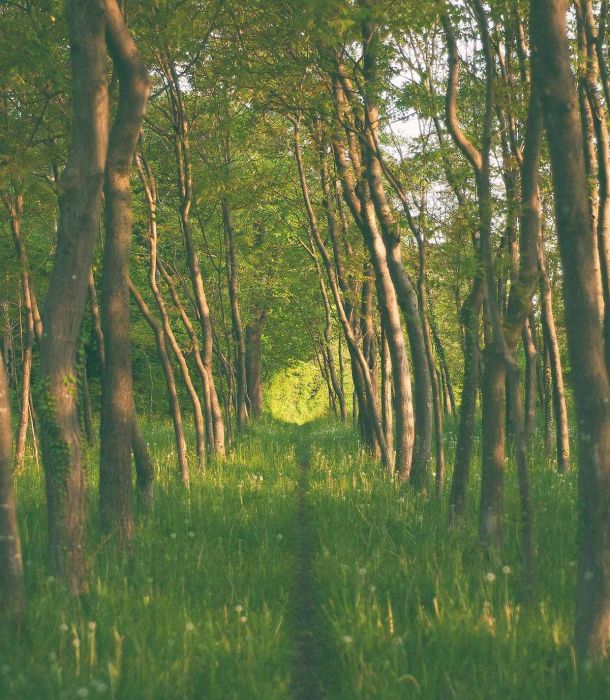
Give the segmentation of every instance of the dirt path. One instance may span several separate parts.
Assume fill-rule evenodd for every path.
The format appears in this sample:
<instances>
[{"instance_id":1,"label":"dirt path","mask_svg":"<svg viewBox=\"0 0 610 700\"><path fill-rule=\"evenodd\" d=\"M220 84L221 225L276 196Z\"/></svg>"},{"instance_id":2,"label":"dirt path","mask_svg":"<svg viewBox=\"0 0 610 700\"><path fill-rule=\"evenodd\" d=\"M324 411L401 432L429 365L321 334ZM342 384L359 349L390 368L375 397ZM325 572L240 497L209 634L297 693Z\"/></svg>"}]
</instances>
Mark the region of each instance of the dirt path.
<instances>
[{"instance_id":1,"label":"dirt path","mask_svg":"<svg viewBox=\"0 0 610 700\"><path fill-rule=\"evenodd\" d=\"M295 529L296 566L292 605L293 625L296 644L296 653L293 684L294 697L300 700L314 700L323 697L320 675L320 642L317 632L319 628L318 611L316 607L312 567L313 551L313 537L311 517L311 505L309 495L309 472L310 456L308 447L302 443L297 448L297 460L299 468L299 474L297 490L297 507Z\"/></svg>"}]
</instances>

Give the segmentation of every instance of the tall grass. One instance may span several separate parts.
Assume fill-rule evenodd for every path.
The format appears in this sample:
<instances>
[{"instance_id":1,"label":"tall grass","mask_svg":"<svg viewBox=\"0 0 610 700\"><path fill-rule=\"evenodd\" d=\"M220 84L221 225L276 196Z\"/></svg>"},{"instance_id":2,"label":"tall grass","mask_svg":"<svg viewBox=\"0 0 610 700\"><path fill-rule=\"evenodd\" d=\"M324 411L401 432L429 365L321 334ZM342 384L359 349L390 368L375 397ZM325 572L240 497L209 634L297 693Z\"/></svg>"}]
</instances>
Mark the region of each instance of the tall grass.
<instances>
[{"instance_id":1,"label":"tall grass","mask_svg":"<svg viewBox=\"0 0 610 700\"><path fill-rule=\"evenodd\" d=\"M478 547L476 507L478 484L475 467L465 527L448 529L444 502L416 495L386 477L379 465L360 453L352 430L333 421L321 420L301 427L264 421L254 427L224 464L212 464L204 474L194 474L188 494L177 482L170 426L155 421L146 428L157 470L154 511L139 519L133 548L125 553L100 537L95 508L96 476L91 469L87 550L90 554L90 592L80 600L73 600L49 574L45 564L45 514L41 474L32 461L16 482L26 567L28 604L27 623L18 640L0 639L0 698L283 698L292 697L298 637L293 614L296 564L298 455L307 455L314 597L318 612L309 623L319 648L314 669L328 698L502 698L610 698L610 671L607 666L588 677L577 677L571 645L575 571L576 475L558 476L547 459L537 451L532 466L538 552L537 589L533 601L527 601L521 583L517 489L513 465L508 464L505 548L490 559ZM453 433L449 427L447 445L451 451Z\"/></svg>"}]
</instances>

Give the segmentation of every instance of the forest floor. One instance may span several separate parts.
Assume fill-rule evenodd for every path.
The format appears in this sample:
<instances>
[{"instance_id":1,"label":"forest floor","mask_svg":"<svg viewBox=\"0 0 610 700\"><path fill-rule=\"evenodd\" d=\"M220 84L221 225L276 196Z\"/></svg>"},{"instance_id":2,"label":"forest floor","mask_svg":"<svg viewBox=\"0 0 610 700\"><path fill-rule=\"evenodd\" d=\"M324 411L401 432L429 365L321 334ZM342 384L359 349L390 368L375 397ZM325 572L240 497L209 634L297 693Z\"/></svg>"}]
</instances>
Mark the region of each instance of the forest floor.
<instances>
[{"instance_id":1,"label":"forest floor","mask_svg":"<svg viewBox=\"0 0 610 700\"><path fill-rule=\"evenodd\" d=\"M472 486L464 527L448 529L445 505L433 497L418 496L387 478L379 466L360 453L352 429L326 419L298 427L266 420L253 427L226 463L211 465L205 474L194 474L187 494L176 480L170 427L157 421L145 427L158 470L153 512L139 519L133 549L123 553L99 536L96 515L96 454L90 454L90 592L80 600L71 600L45 566L45 512L41 472L32 460L17 482L29 605L26 625L17 644L0 639L0 698L177 698L262 698L409 698L470 699L610 698L610 668L587 678L577 678L571 646L575 568L575 474L559 476L537 450L532 477L537 517L538 584L533 602L525 599L520 577L517 490L514 469L509 465L507 487L506 547L491 561L477 545L476 478ZM449 458L454 439L450 425L447 436Z\"/></svg>"}]
</instances>

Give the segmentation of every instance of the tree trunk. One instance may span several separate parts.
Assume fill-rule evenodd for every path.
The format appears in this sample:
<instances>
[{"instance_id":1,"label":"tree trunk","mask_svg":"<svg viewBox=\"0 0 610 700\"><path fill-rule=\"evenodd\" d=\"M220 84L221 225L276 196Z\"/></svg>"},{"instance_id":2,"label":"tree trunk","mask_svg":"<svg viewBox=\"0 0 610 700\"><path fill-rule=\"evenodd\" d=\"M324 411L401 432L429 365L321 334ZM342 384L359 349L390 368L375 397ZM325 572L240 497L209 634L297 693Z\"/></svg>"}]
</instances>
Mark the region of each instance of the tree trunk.
<instances>
[{"instance_id":1,"label":"tree trunk","mask_svg":"<svg viewBox=\"0 0 610 700\"><path fill-rule=\"evenodd\" d=\"M531 327L528 320L522 333L522 340L525 357L525 372L524 376L525 390L525 402L524 421L525 439L527 444L531 445L535 436L536 422L537 378L537 373L536 366L538 353L535 346Z\"/></svg>"},{"instance_id":2,"label":"tree trunk","mask_svg":"<svg viewBox=\"0 0 610 700\"><path fill-rule=\"evenodd\" d=\"M381 392L382 422L386 443L390 446L394 444L393 429L393 416L392 409L393 401L392 392L391 359L389 353L389 349L385 333L382 327L381 336Z\"/></svg>"},{"instance_id":3,"label":"tree trunk","mask_svg":"<svg viewBox=\"0 0 610 700\"><path fill-rule=\"evenodd\" d=\"M46 481L48 517L48 540L51 565L56 576L65 582L74 595L85 590L85 560L83 548L85 485L78 413L76 355L99 222L108 137L108 101L106 77L105 14L99 0L71 1L67 5L73 81L73 115L71 141L67 166L61 178L61 188L57 248L43 313L44 330L40 345L41 389L38 404L41 423L41 442Z\"/></svg>"},{"instance_id":4,"label":"tree trunk","mask_svg":"<svg viewBox=\"0 0 610 700\"><path fill-rule=\"evenodd\" d=\"M247 395L249 403L249 413L254 418L259 418L263 411L262 370L262 359L261 348L262 332L267 313L265 310L259 312L254 320L246 326L246 338L245 342L246 350L246 365Z\"/></svg>"},{"instance_id":5,"label":"tree trunk","mask_svg":"<svg viewBox=\"0 0 610 700\"><path fill-rule=\"evenodd\" d=\"M538 243L539 266L541 271L540 291L541 295L541 316L544 341L548 352L552 383L553 409L555 420L557 459L557 469L562 474L569 469L570 461L569 427L560 348L556 330L552 298L552 290L547 267L543 238L541 236Z\"/></svg>"},{"instance_id":6,"label":"tree trunk","mask_svg":"<svg viewBox=\"0 0 610 700\"><path fill-rule=\"evenodd\" d=\"M483 545L499 549L502 541L502 523L505 463L505 448L506 370L503 358L494 341L487 342L483 355L483 370L481 383L483 424L482 429L482 467L480 513L480 537Z\"/></svg>"},{"instance_id":7,"label":"tree trunk","mask_svg":"<svg viewBox=\"0 0 610 700\"><path fill-rule=\"evenodd\" d=\"M464 331L464 370L455 458L449 502L450 520L461 519L465 512L467 488L470 470L478 388L480 373L480 355L479 344L481 309L484 293L482 277L478 275L475 279L469 295L463 305L461 314Z\"/></svg>"},{"instance_id":8,"label":"tree trunk","mask_svg":"<svg viewBox=\"0 0 610 700\"><path fill-rule=\"evenodd\" d=\"M11 453L12 433L9 390L2 357L0 355L0 620L8 620L12 623L21 623L25 610L25 595L21 543L17 521L15 495L13 483L13 461Z\"/></svg>"},{"instance_id":9,"label":"tree trunk","mask_svg":"<svg viewBox=\"0 0 610 700\"><path fill-rule=\"evenodd\" d=\"M357 194L352 180L342 144L335 142L333 146L339 173L341 177L345 199L355 221L359 227L375 273L376 289L381 321L385 328L392 361L392 373L394 388L394 401L395 423L394 427L396 452L395 468L403 480L409 480L411 473L414 445L414 421L410 371L396 292L389 269L387 251L377 221L374 204L364 182L359 182ZM351 156L355 171L360 171L360 155L356 144L352 144L350 150ZM346 108L340 87L336 85L336 94L339 110Z\"/></svg>"},{"instance_id":10,"label":"tree trunk","mask_svg":"<svg viewBox=\"0 0 610 700\"><path fill-rule=\"evenodd\" d=\"M397 420L397 439L401 437L401 432L414 432L413 437L403 438L404 448L412 452L409 466L397 467L416 488L426 488L429 476L428 470L432 444L433 424L433 411L432 382L417 292L414 284L403 265L400 232L388 202L383 182L383 171L378 151L379 115L376 100L378 89L378 59L379 43L377 27L366 20L362 25L363 57L363 74L367 92L365 101L364 161L366 181L376 216L380 223L389 274L406 326L410 344L413 370L414 429L407 425L413 418L411 409L406 408L405 429L398 430ZM374 241L376 224L370 216L367 223ZM344 79L345 95L351 94L350 86ZM362 201L362 210L366 221L367 205ZM362 196L366 197L366 187L361 187ZM443 460L442 444L438 457ZM401 452L399 448L396 455L399 460ZM363 5L368 5L368 0L362 0ZM442 480L442 468L438 475Z\"/></svg>"},{"instance_id":11,"label":"tree trunk","mask_svg":"<svg viewBox=\"0 0 610 700\"><path fill-rule=\"evenodd\" d=\"M347 315L342 293L337 277L334 265L322 239L316 215L312 205L304 166L300 141L300 125L298 119L293 119L294 131L294 145L300 183L309 225L310 242L316 247L322 258L327 277L330 285L337 312L354 366L358 367L356 375L362 380L361 384L366 398L367 413L371 420L371 432L375 437L375 442L381 454L382 463L389 473L394 473L394 463L390 449L385 440L380 413L369 370L369 364L359 346L352 320ZM353 203L355 196L352 191L349 196L349 201ZM365 404L359 401L360 409ZM340 158L334 145L335 154ZM344 178L347 183L347 176L343 173ZM359 385L355 383L356 392Z\"/></svg>"},{"instance_id":12,"label":"tree trunk","mask_svg":"<svg viewBox=\"0 0 610 700\"><path fill-rule=\"evenodd\" d=\"M165 305L161 295L159 298L163 307L161 311L162 319L167 316L167 321L164 320L164 328L168 339L178 362L193 405L198 457L201 469L205 463L205 434L208 438L208 444L212 445L214 438L214 425L211 409L202 414L200 401L189 373L187 379L188 366L173 333L169 317L165 311ZM180 299L173 279L161 261L157 257L157 269L161 274L170 292L174 305L189 336L191 343L191 350L202 385L204 396L203 404L209 408L211 405L209 376L200 352L198 335ZM184 360L180 359L181 354Z\"/></svg>"},{"instance_id":13,"label":"tree trunk","mask_svg":"<svg viewBox=\"0 0 610 700\"><path fill-rule=\"evenodd\" d=\"M223 198L221 203L227 251L227 278L231 311L232 330L235 347L236 377L236 410L238 431L243 432L246 426L248 417L246 396L247 392L246 365L246 348L239 304L238 291L237 264L235 244L235 237L232 216L227 199Z\"/></svg>"},{"instance_id":14,"label":"tree trunk","mask_svg":"<svg viewBox=\"0 0 610 700\"><path fill-rule=\"evenodd\" d=\"M88 445L91 447L95 444L95 436L93 422L93 417L86 362L84 349L81 349L82 357L80 361L80 380L79 384L81 409L83 421L83 425Z\"/></svg>"},{"instance_id":15,"label":"tree trunk","mask_svg":"<svg viewBox=\"0 0 610 700\"><path fill-rule=\"evenodd\" d=\"M531 28L533 71L538 76L552 169L558 239L564 274L565 316L579 430L579 490L580 524L576 606L575 647L579 662L598 662L606 656L610 622L610 389L599 310L600 285L595 266L595 244L589 216L582 141L567 33L567 0L532 0Z\"/></svg>"},{"instance_id":16,"label":"tree trunk","mask_svg":"<svg viewBox=\"0 0 610 700\"><path fill-rule=\"evenodd\" d=\"M553 449L553 388L550 355L546 341L543 338L543 369L544 391L544 448L546 454L550 454Z\"/></svg>"},{"instance_id":17,"label":"tree trunk","mask_svg":"<svg viewBox=\"0 0 610 700\"><path fill-rule=\"evenodd\" d=\"M23 213L23 192L17 191L13 201L8 195L3 193L2 197L9 215L12 238L21 272L21 293L26 314L25 331L23 338L23 354L22 363L20 415L16 441L15 458L15 469L20 470L23 465L27 437L31 388L31 381L34 339L39 340L42 332L41 323L36 300L29 275L29 262L21 235L21 221Z\"/></svg>"},{"instance_id":18,"label":"tree trunk","mask_svg":"<svg viewBox=\"0 0 610 700\"><path fill-rule=\"evenodd\" d=\"M116 0L106 0L106 32L108 47L119 82L118 104L109 139L104 185L106 234L103 258L101 316L106 355L102 386L100 436L100 512L103 529L116 533L120 541L127 542L133 537L131 469L132 440L135 422L131 357L129 286L129 262L132 233L132 212L130 179L132 162L142 126L151 83L148 73L124 20Z\"/></svg>"},{"instance_id":19,"label":"tree trunk","mask_svg":"<svg viewBox=\"0 0 610 700\"><path fill-rule=\"evenodd\" d=\"M194 243L190 215L193 197L193 185L190 149L189 125L183 100L181 82L173 62L168 58L161 66L167 84L173 121L175 150L180 201L180 220L187 261L202 338L202 358L206 373L204 392L206 412L210 416L213 432L210 446L214 455L223 460L225 454L224 423L220 404L216 390L213 372L213 336L211 316L198 256Z\"/></svg>"},{"instance_id":20,"label":"tree trunk","mask_svg":"<svg viewBox=\"0 0 610 700\"><path fill-rule=\"evenodd\" d=\"M163 370L167 388L170 412L174 429L180 478L183 484L188 488L189 482L189 476L188 455L181 410L175 380L174 370L166 348L166 338L163 328L156 320L140 294L133 284L130 284L130 290L141 312L153 331L157 349Z\"/></svg>"}]
</instances>

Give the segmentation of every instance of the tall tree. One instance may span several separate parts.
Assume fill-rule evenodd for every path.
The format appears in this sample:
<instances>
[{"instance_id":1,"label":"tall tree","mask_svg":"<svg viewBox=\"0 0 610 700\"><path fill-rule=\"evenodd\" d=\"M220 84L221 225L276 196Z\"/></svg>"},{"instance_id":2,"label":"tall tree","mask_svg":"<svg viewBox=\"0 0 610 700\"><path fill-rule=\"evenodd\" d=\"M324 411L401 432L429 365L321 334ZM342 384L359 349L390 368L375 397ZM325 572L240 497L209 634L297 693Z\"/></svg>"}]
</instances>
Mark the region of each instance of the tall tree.
<instances>
[{"instance_id":1,"label":"tall tree","mask_svg":"<svg viewBox=\"0 0 610 700\"><path fill-rule=\"evenodd\" d=\"M83 536L85 493L85 480L77 400L77 379L76 356L100 215L103 183L108 143L108 94L106 74L105 7L99 0L68 0L66 7L69 34L72 78L72 128L68 161L60 180L59 221L57 248L42 316L44 329L40 344L40 389L38 403L41 426L41 441L47 491L48 541L52 569L74 595L82 592L87 584Z\"/></svg>"},{"instance_id":2,"label":"tall tree","mask_svg":"<svg viewBox=\"0 0 610 700\"><path fill-rule=\"evenodd\" d=\"M595 245L588 204L582 141L575 83L572 73L567 24L568 0L532 0L530 21L533 64L533 72L537 77L551 159L557 231L563 270L565 313L579 433L579 500L580 522L575 634L576 651L580 662L598 662L606 656L610 625L610 384L605 357L601 320L599 314L600 283L595 266Z\"/></svg>"},{"instance_id":3,"label":"tall tree","mask_svg":"<svg viewBox=\"0 0 610 700\"><path fill-rule=\"evenodd\" d=\"M106 361L103 376L100 439L100 511L104 529L116 532L122 540L130 540L134 531L131 500L131 454L132 436L136 419L133 398L129 306L129 261L132 233L131 166L142 126L151 83L148 73L126 24L116 0L106 0L106 34L108 47L119 82L118 104L109 139L104 182L105 210L105 237L103 261L101 318L104 335Z\"/></svg>"}]
</instances>

